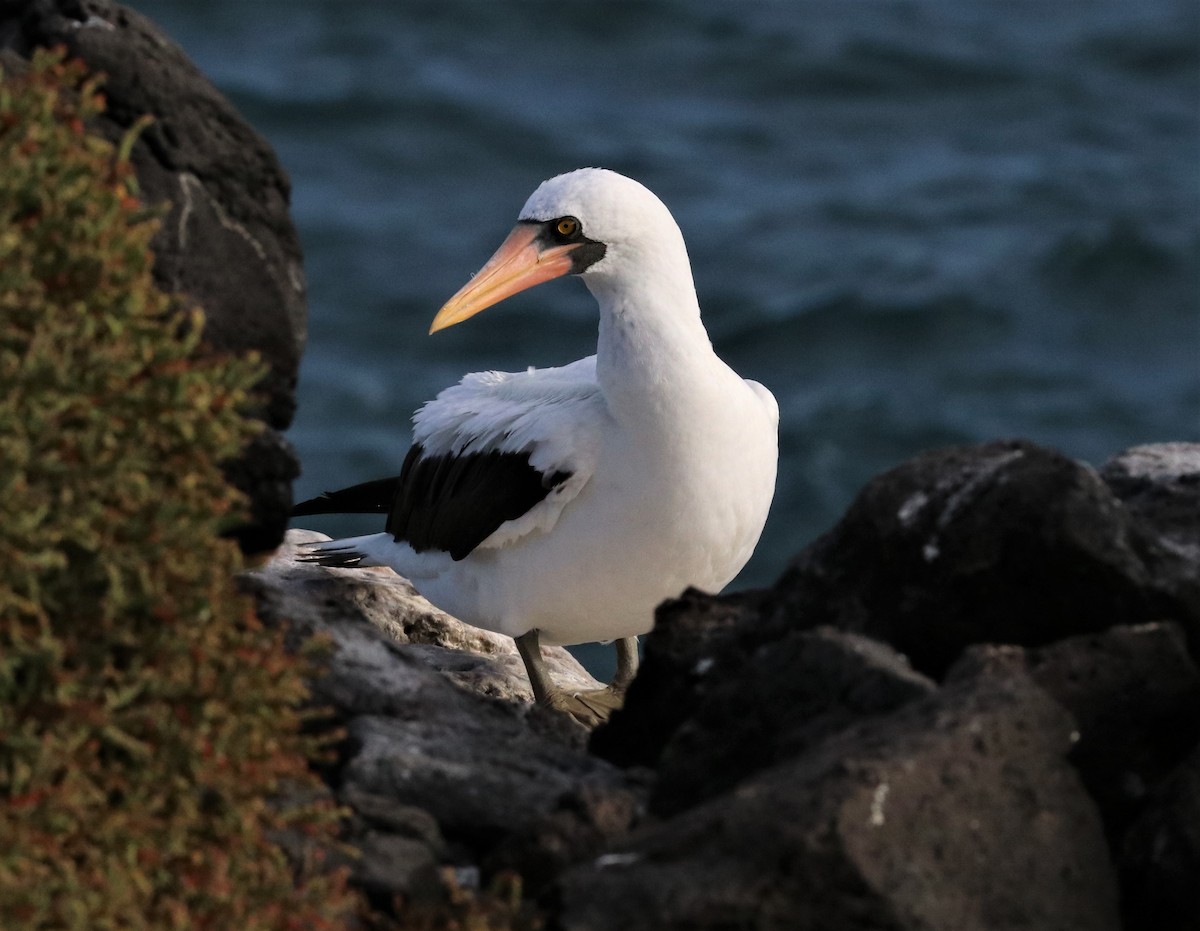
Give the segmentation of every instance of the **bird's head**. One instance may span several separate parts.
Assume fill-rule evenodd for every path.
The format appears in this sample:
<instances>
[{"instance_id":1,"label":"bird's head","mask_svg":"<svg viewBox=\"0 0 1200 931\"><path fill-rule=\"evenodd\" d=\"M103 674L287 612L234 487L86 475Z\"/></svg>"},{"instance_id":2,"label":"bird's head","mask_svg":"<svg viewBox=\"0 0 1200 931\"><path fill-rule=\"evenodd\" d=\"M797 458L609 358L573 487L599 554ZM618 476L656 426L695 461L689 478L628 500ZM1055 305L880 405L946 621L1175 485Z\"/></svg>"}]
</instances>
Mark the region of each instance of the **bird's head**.
<instances>
[{"instance_id":1,"label":"bird's head","mask_svg":"<svg viewBox=\"0 0 1200 931\"><path fill-rule=\"evenodd\" d=\"M628 273L631 267L653 267L657 261L677 261L680 254L686 264L686 253L678 227L663 203L641 184L608 169L586 168L560 175L542 183L523 206L516 226L480 271L442 307L432 322L430 333L452 326L515 294L549 280L570 274L600 279Z\"/></svg>"}]
</instances>

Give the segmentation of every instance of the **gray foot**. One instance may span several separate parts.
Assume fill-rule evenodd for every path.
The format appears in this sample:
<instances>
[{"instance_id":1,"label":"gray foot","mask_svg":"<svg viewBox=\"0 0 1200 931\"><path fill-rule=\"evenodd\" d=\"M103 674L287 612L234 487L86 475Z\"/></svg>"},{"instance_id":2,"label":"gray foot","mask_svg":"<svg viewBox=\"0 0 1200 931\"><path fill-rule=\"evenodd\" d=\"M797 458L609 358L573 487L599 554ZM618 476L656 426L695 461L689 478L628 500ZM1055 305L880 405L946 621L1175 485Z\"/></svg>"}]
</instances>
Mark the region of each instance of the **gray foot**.
<instances>
[{"instance_id":1,"label":"gray foot","mask_svg":"<svg viewBox=\"0 0 1200 931\"><path fill-rule=\"evenodd\" d=\"M610 687L584 692L570 693L560 690L556 690L538 703L569 714L585 727L592 728L608 720L612 713L623 705L625 696L624 690Z\"/></svg>"},{"instance_id":2,"label":"gray foot","mask_svg":"<svg viewBox=\"0 0 1200 931\"><path fill-rule=\"evenodd\" d=\"M570 693L563 690L552 681L541 654L537 629L516 638L516 644L527 669L536 703L569 714L585 727L591 728L607 720L615 710L623 705L626 691L637 670L638 658L636 636L617 640L618 666L613 682L606 688L584 692Z\"/></svg>"}]
</instances>

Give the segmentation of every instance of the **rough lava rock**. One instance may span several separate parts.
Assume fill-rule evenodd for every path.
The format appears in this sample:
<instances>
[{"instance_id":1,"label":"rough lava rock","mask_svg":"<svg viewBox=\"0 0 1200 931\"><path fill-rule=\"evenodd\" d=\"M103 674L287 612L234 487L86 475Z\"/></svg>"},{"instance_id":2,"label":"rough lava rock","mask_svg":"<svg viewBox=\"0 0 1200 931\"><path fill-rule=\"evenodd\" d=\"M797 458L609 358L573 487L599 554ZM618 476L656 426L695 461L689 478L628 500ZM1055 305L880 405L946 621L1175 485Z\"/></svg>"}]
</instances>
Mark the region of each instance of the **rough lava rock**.
<instances>
[{"instance_id":1,"label":"rough lava rock","mask_svg":"<svg viewBox=\"0 0 1200 931\"><path fill-rule=\"evenodd\" d=\"M739 669L728 668L715 675L687 722L674 733L659 761L651 805L653 812L666 816L728 791L748 776L784 760L800 757L827 737L865 719L887 713L936 691L935 683L912 670L904 659L884 644L855 635L821 627L813 632L801 631L750 653Z\"/></svg>"},{"instance_id":2,"label":"rough lava rock","mask_svg":"<svg viewBox=\"0 0 1200 931\"><path fill-rule=\"evenodd\" d=\"M1116 886L1100 820L1068 758L1075 726L1069 715L1026 676L1014 672L991 676L986 670L888 714L867 719L740 783L735 789L662 822L644 823L603 855L565 872L555 893L563 931L637 931L641 929L846 929L949 931L1027 928L1102 931L1118 928Z\"/></svg>"},{"instance_id":3,"label":"rough lava rock","mask_svg":"<svg viewBox=\"0 0 1200 931\"><path fill-rule=\"evenodd\" d=\"M906 655L916 669L939 678L969 644L985 642L1040 646L1068 636L1101 630L1113 625L1173 619L1184 627L1194 651L1200 652L1200 588L1183 558L1160 542L1156 533L1114 496L1095 471L1056 452L1025 441L1007 441L936 451L920 456L870 481L835 529L803 553L775 588L774 614L777 624L811 626L824 623L886 641Z\"/></svg>"},{"instance_id":4,"label":"rough lava rock","mask_svg":"<svg viewBox=\"0 0 1200 931\"><path fill-rule=\"evenodd\" d=\"M1035 646L1117 625L1173 619L1185 630L1193 656L1200 655L1200 582L1196 565L1160 539L1160 531L1122 503L1091 468L1026 441L1007 441L929 452L879 476L864 488L840 523L803 552L771 590L715 598L695 593L659 608L654 629L645 640L643 670L629 691L626 707L593 735L593 750L621 765L654 765L675 730L703 703L708 683L729 678L749 654L805 628L828 626L882 640L904 654L918 671L937 678L973 643L1006 643ZM709 677L696 675L703 665L714 669Z\"/></svg>"},{"instance_id":5,"label":"rough lava rock","mask_svg":"<svg viewBox=\"0 0 1200 931\"><path fill-rule=\"evenodd\" d=\"M1134 447L1112 458L1101 467L1099 474L1128 509L1156 532L1161 543L1178 553L1200 574L1200 449L1200 443L1176 442Z\"/></svg>"},{"instance_id":6,"label":"rough lava rock","mask_svg":"<svg viewBox=\"0 0 1200 931\"><path fill-rule=\"evenodd\" d=\"M246 552L267 552L281 540L291 506L291 482L299 472L294 452L279 433L290 424L295 408L295 385L306 332L305 286L299 240L289 213L290 183L267 141L244 121L229 102L174 44L145 16L110 0L0 0L0 49L7 68L16 65L36 47L62 46L106 77L104 91L108 106L98 128L115 141L145 113L154 121L142 131L131 153L142 198L149 204L170 206L154 242L156 282L166 291L186 293L206 311L205 338L215 352L258 351L270 369L262 385L265 403L259 414L270 429L227 469L231 480L251 497L252 517L236 534Z\"/></svg>"},{"instance_id":7,"label":"rough lava rock","mask_svg":"<svg viewBox=\"0 0 1200 931\"><path fill-rule=\"evenodd\" d=\"M643 639L640 671L628 690L624 708L616 712L609 723L592 732L591 750L621 766L655 766L671 734L693 713L706 686L728 674L727 663L740 665L745 651L727 648L726 639L755 626L762 613L764 600L756 594L711 596L694 589L659 607L652 632Z\"/></svg>"},{"instance_id":8,"label":"rough lava rock","mask_svg":"<svg viewBox=\"0 0 1200 931\"><path fill-rule=\"evenodd\" d=\"M1143 931L1190 931L1200 926L1200 899L1195 880L1200 874L1200 684L1200 672L1188 653L1181 632L1171 624L1152 624L1135 627L1118 627L1098 634L1075 637L1033 651L1011 646L974 646L954 668L947 679L1006 671L1027 674L1074 716L1078 730L1070 758L1099 809L1114 860L1118 863L1125 928Z\"/></svg>"},{"instance_id":9,"label":"rough lava rock","mask_svg":"<svg viewBox=\"0 0 1200 931\"><path fill-rule=\"evenodd\" d=\"M1116 850L1132 819L1140 813L1151 787L1165 780L1200 742L1200 670L1190 656L1180 629L1170 624L1148 624L1135 627L1116 627L1100 633L1070 638L1048 646L1026 651L1025 665L1033 679L1075 716L1079 737L1070 757L1101 811L1111 843Z\"/></svg>"},{"instance_id":10,"label":"rough lava rock","mask_svg":"<svg viewBox=\"0 0 1200 931\"><path fill-rule=\"evenodd\" d=\"M347 839L362 850L353 878L383 908L398 895L410 900L439 894L438 866L447 864L475 868L504 841L508 859L527 860L536 841L517 841L572 810L582 824L588 812L607 805L635 813L643 807L640 781L583 752L583 730L566 716L528 704L528 685L511 639L472 628L437 610L390 570L339 570L295 562L294 544L324 535L290 530L287 544L272 561L242 576L243 588L255 597L260 617L269 624L286 624L292 648L317 635L330 642L329 652L313 685L313 703L329 709L346 734L338 760L326 774L340 801L351 810ZM586 689L597 685L561 647L545 649L557 676L571 677ZM577 845L599 844L605 833L575 831Z\"/></svg>"},{"instance_id":11,"label":"rough lava rock","mask_svg":"<svg viewBox=\"0 0 1200 931\"><path fill-rule=\"evenodd\" d=\"M1181 503L1193 489L1191 447L1139 448L1104 469L1117 494L1090 469L1049 450L1018 441L947 450L919 457L872 481L841 523L799 558L774 589L717 598L694 593L661 607L625 708L592 736L591 749L620 764L656 767L650 818L592 864L569 871L560 888L565 927L610 928L598 904L607 897L635 903L664 927L720 927L715 915L756 927L941 927L942 916L907 911L889 898L873 905L851 891L863 882L840 851L821 874L828 911L757 908L749 891L785 888L789 879L771 872L780 861L804 872L812 834L829 840L829 827L771 828L771 820L799 817L782 772L807 767L836 744L848 755L855 737L950 699L969 705L986 683L1020 682L1060 708L1073 728L1060 760L1078 776L1072 804L1090 808L1094 826L1075 834L1060 823L1061 857L1092 844L1117 866L1126 928L1200 929L1194 877L1200 857L1200 834L1178 819L1194 817L1197 749L1200 741L1200 676L1196 661L1196 561L1190 548L1200 517ZM1112 897L1095 899L1098 915L1076 921L1054 912L1052 883L1032 878L1020 835L989 855L990 880L1013 889L1028 880L1029 913L1002 908L983 917L950 911L945 927L1113 927ZM1023 764L1013 755L1007 765L981 776L976 797L959 795L951 779L941 802L961 821L991 824ZM871 635L917 656L926 671L944 679L939 689ZM833 762L820 790L841 799ZM913 826L915 871L921 861L921 827ZM925 888L938 901L952 902L957 892ZM618 920L640 927L634 914L621 911Z\"/></svg>"},{"instance_id":12,"label":"rough lava rock","mask_svg":"<svg viewBox=\"0 0 1200 931\"><path fill-rule=\"evenodd\" d=\"M1119 852L1122 881L1123 907L1126 931L1192 931L1200 926L1200 818L1200 752L1199 748L1152 792L1139 819L1132 825Z\"/></svg>"}]
</instances>

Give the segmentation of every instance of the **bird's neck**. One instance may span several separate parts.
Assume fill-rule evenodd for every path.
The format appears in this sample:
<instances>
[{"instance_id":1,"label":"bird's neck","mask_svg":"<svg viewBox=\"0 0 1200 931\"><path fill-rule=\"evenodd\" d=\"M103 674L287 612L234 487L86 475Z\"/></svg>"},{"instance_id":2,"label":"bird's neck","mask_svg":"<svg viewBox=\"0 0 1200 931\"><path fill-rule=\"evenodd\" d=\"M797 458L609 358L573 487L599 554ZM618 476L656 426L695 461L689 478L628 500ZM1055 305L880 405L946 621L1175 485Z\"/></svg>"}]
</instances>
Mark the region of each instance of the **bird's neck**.
<instances>
[{"instance_id":1,"label":"bird's neck","mask_svg":"<svg viewBox=\"0 0 1200 931\"><path fill-rule=\"evenodd\" d=\"M651 427L661 419L677 419L678 410L708 393L704 382L711 374L713 363L719 364L703 325L691 273L685 258L683 262L665 263L650 274L603 278L588 283L601 308L597 358L597 377L613 416L639 420Z\"/></svg>"}]
</instances>

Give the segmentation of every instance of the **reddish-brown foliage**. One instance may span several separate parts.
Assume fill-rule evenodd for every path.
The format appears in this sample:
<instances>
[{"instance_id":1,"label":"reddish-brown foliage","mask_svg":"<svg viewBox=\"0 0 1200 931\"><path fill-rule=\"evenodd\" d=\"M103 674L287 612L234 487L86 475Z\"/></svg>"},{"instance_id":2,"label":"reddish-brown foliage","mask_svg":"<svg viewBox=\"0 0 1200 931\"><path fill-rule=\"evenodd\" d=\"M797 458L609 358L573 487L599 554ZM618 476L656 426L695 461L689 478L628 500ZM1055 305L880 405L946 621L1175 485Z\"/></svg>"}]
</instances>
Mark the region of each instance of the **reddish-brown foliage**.
<instances>
[{"instance_id":1,"label":"reddish-brown foliage","mask_svg":"<svg viewBox=\"0 0 1200 931\"><path fill-rule=\"evenodd\" d=\"M298 732L305 689L300 666L232 588L241 557L219 534L242 506L218 466L241 448L256 427L241 413L262 370L254 359L215 359L200 352L202 313L153 286L149 245L157 220L138 200L127 154L84 128L103 109L96 82L59 55L40 53L26 75L0 75L0 597L0 915L6 928L262 929L339 927L352 904L341 873L290 861L272 840L290 832L310 835L308 850L332 846L337 815L307 761L315 746Z\"/></svg>"}]
</instances>

